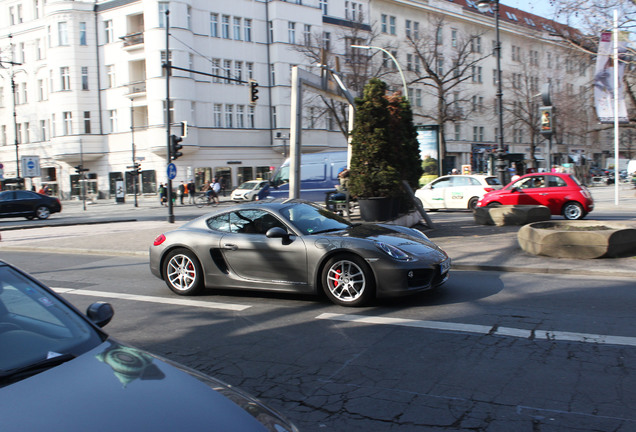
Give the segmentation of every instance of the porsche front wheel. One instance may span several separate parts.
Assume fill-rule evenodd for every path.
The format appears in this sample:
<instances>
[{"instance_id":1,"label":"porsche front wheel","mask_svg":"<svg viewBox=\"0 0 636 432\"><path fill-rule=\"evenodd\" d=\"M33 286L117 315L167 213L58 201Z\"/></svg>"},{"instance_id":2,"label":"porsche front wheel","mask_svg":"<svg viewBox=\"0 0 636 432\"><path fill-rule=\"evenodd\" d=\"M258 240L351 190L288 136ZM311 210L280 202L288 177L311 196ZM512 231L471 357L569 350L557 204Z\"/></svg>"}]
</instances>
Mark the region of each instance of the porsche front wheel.
<instances>
[{"instance_id":1,"label":"porsche front wheel","mask_svg":"<svg viewBox=\"0 0 636 432\"><path fill-rule=\"evenodd\" d=\"M344 306L360 306L368 302L373 297L375 289L375 283L370 269L364 260L354 255L339 255L331 258L326 264L323 271L322 278L323 289L328 297L333 303Z\"/></svg>"},{"instance_id":2,"label":"porsche front wheel","mask_svg":"<svg viewBox=\"0 0 636 432\"><path fill-rule=\"evenodd\" d=\"M196 256L191 252L185 249L176 249L171 251L164 261L163 273L165 282L170 289L177 294L186 296L199 294L203 288L203 281L202 268Z\"/></svg>"}]
</instances>

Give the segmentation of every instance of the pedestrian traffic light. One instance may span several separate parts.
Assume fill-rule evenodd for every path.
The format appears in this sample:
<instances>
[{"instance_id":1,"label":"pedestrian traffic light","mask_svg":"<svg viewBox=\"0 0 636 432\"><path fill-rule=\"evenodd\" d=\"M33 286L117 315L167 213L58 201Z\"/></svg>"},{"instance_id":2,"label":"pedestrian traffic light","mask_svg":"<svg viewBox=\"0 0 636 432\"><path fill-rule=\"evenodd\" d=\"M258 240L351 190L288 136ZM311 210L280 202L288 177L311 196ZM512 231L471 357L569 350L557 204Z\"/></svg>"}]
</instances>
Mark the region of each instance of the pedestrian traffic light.
<instances>
[{"instance_id":1,"label":"pedestrian traffic light","mask_svg":"<svg viewBox=\"0 0 636 432\"><path fill-rule=\"evenodd\" d=\"M183 155L183 153L179 151L184 147L179 143L184 139L175 135L171 135L170 138L170 160L175 160L179 158L179 157Z\"/></svg>"},{"instance_id":2,"label":"pedestrian traffic light","mask_svg":"<svg viewBox=\"0 0 636 432\"><path fill-rule=\"evenodd\" d=\"M250 90L250 104L255 105L259 98L258 94L259 90L258 89L259 83L252 79L251 78L249 82Z\"/></svg>"},{"instance_id":3,"label":"pedestrian traffic light","mask_svg":"<svg viewBox=\"0 0 636 432\"><path fill-rule=\"evenodd\" d=\"M554 131L552 108L551 106L547 107L540 107L540 132L545 135L551 135Z\"/></svg>"}]
</instances>

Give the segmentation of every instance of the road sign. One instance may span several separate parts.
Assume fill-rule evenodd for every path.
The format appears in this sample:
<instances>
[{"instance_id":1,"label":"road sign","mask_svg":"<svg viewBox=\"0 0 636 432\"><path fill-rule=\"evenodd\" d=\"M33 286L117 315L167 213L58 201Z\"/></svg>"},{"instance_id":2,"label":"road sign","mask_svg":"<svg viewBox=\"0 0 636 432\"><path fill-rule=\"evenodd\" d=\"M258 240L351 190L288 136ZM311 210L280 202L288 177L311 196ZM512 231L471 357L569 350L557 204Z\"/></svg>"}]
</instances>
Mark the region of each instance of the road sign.
<instances>
[{"instance_id":1,"label":"road sign","mask_svg":"<svg viewBox=\"0 0 636 432\"><path fill-rule=\"evenodd\" d=\"M174 163L170 163L167 167L167 175L170 180L174 180L176 178L177 172L177 168L175 164Z\"/></svg>"},{"instance_id":2,"label":"road sign","mask_svg":"<svg viewBox=\"0 0 636 432\"><path fill-rule=\"evenodd\" d=\"M28 178L37 177L41 177L40 168L40 160L39 156L21 156L22 172L22 177Z\"/></svg>"}]
</instances>

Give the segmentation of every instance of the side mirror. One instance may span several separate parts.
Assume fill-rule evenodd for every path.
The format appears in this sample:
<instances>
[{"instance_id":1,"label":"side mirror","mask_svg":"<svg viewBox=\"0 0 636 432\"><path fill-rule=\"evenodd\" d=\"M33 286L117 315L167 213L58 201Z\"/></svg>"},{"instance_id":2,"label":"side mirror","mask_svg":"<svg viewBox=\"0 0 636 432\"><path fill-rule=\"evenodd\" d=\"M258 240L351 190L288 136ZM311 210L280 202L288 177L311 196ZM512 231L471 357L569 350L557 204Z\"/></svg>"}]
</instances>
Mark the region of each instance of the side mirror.
<instances>
[{"instance_id":1,"label":"side mirror","mask_svg":"<svg viewBox=\"0 0 636 432\"><path fill-rule=\"evenodd\" d=\"M284 229L280 227L274 227L269 229L266 233L266 237L271 238L278 238L289 239L289 233Z\"/></svg>"},{"instance_id":2,"label":"side mirror","mask_svg":"<svg viewBox=\"0 0 636 432\"><path fill-rule=\"evenodd\" d=\"M518 192L519 190L519 188L517 187L512 187L511 190L511 192Z\"/></svg>"},{"instance_id":3,"label":"side mirror","mask_svg":"<svg viewBox=\"0 0 636 432\"><path fill-rule=\"evenodd\" d=\"M97 302L90 305L87 309L86 314L88 318L100 328L105 326L110 322L114 315L114 310L111 304L103 302Z\"/></svg>"}]
</instances>

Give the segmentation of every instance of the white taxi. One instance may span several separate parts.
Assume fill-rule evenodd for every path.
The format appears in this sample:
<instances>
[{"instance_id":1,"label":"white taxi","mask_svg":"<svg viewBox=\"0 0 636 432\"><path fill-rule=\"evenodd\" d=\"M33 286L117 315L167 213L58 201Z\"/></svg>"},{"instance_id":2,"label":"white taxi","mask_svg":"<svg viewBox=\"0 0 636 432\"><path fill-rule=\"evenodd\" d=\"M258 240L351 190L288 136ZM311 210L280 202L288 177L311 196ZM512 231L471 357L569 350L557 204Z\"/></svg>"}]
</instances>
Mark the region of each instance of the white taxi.
<instances>
[{"instance_id":1,"label":"white taxi","mask_svg":"<svg viewBox=\"0 0 636 432\"><path fill-rule=\"evenodd\" d=\"M503 187L497 177L488 175L450 175L439 177L416 191L415 195L421 202L423 207L428 210L447 209L474 209L482 196L489 192Z\"/></svg>"}]
</instances>

